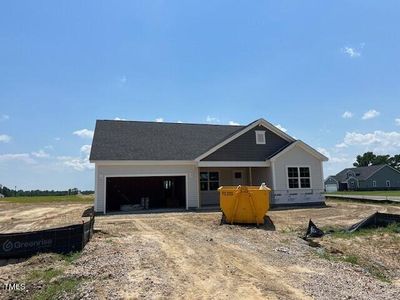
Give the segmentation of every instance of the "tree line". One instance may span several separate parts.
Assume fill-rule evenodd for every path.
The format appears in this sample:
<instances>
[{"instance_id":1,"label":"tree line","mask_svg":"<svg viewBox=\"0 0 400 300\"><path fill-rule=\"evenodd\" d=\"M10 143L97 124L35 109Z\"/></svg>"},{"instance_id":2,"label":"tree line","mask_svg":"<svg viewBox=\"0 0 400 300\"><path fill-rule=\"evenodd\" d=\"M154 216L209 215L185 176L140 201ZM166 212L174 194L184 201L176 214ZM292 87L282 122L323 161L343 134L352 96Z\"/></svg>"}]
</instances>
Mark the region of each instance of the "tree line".
<instances>
[{"instance_id":1,"label":"tree line","mask_svg":"<svg viewBox=\"0 0 400 300\"><path fill-rule=\"evenodd\" d=\"M6 197L12 197L17 196L15 197L32 196L58 196L75 195L79 194L79 193L84 195L93 194L94 192L95 191L88 190L84 191L80 191L76 188L61 191L49 190L26 190L28 191L20 190L14 190L1 185L0 186L0 194L4 195Z\"/></svg>"},{"instance_id":2,"label":"tree line","mask_svg":"<svg viewBox=\"0 0 400 300\"><path fill-rule=\"evenodd\" d=\"M389 155L376 155L372 152L367 152L362 155L358 155L356 159L356 161L353 165L353 166L358 167L362 167L374 165L381 165L386 164L400 171L400 154L394 155L393 156Z\"/></svg>"}]
</instances>

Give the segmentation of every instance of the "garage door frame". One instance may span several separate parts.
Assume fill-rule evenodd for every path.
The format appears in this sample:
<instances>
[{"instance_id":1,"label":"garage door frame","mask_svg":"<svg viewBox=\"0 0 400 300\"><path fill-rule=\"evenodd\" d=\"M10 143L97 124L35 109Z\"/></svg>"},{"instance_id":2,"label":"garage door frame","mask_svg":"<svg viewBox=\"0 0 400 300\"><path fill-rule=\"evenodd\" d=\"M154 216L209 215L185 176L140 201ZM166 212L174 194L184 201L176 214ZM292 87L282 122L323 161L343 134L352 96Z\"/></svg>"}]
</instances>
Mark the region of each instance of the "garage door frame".
<instances>
[{"instance_id":1,"label":"garage door frame","mask_svg":"<svg viewBox=\"0 0 400 300\"><path fill-rule=\"evenodd\" d=\"M160 174L156 173L157 174L133 174L129 175L125 174L121 175L108 175L104 176L104 205L103 210L104 208L104 214L106 214L107 193L107 178L126 177L165 177L184 176L185 178L185 202L186 210L188 210L188 175L190 174L184 173L164 173Z\"/></svg>"}]
</instances>

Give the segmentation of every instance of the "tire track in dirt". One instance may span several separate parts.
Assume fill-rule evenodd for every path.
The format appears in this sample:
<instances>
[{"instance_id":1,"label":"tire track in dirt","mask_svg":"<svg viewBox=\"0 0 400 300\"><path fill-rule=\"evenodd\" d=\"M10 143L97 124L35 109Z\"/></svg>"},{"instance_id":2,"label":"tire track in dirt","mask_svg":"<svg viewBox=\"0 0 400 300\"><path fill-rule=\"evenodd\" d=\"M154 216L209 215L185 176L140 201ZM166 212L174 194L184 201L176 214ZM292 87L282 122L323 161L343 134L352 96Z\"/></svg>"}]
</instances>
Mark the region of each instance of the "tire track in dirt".
<instances>
[{"instance_id":1,"label":"tire track in dirt","mask_svg":"<svg viewBox=\"0 0 400 300\"><path fill-rule=\"evenodd\" d=\"M134 221L144 237L157 243L167 260L163 265L163 272L167 272L174 282L179 283L183 280L188 281L186 285L191 288L182 294L182 291L173 291L178 296L184 296L188 298L232 298L237 299L251 296L255 299L303 299L307 298L301 291L285 283L284 273L279 268L264 264L254 255L247 250L224 242L210 240L212 233L206 230L198 230L193 223L185 221L180 218L162 218L163 228L159 226L160 222L152 218L139 218ZM208 264L208 268L204 267Z\"/></svg>"}]
</instances>

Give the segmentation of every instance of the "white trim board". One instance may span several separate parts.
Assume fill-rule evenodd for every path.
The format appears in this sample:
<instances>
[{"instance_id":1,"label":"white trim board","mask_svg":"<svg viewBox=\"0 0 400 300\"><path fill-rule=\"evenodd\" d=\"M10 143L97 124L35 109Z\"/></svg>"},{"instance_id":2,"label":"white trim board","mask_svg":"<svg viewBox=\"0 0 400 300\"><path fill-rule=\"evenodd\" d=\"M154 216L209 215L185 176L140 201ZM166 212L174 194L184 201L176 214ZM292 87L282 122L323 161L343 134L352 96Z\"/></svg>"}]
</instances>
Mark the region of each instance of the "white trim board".
<instances>
[{"instance_id":1,"label":"white trim board","mask_svg":"<svg viewBox=\"0 0 400 300\"><path fill-rule=\"evenodd\" d=\"M270 123L263 119L260 119L250 124L246 127L232 136L213 147L212 148L196 158L195 161L200 161L225 145L229 143L245 133L256 127L260 125L281 137L289 142L291 142L295 141L295 139L282 131Z\"/></svg>"},{"instance_id":2,"label":"white trim board","mask_svg":"<svg viewBox=\"0 0 400 300\"><path fill-rule=\"evenodd\" d=\"M135 166L156 165L160 166L179 165L195 165L196 163L195 161L185 160L101 160L97 161L95 160L91 160L90 162L100 166L105 165L124 165Z\"/></svg>"},{"instance_id":3,"label":"white trim board","mask_svg":"<svg viewBox=\"0 0 400 300\"><path fill-rule=\"evenodd\" d=\"M198 167L268 167L270 166L270 162L268 161L199 161L198 163Z\"/></svg>"}]
</instances>

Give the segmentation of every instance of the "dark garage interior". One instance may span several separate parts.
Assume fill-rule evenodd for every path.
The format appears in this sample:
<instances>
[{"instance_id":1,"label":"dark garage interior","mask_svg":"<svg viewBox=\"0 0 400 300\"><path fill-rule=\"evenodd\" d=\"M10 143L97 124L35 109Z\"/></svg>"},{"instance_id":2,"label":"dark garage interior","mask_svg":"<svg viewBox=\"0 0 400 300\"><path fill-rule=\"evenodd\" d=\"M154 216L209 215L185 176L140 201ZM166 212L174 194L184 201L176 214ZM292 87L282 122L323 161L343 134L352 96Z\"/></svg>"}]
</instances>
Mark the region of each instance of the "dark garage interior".
<instances>
[{"instance_id":1,"label":"dark garage interior","mask_svg":"<svg viewBox=\"0 0 400 300\"><path fill-rule=\"evenodd\" d=\"M122 206L133 205L139 206L143 203L141 198L148 198L148 209L173 208L186 208L186 199L185 176L155 176L153 177L108 177L106 181L106 211L120 211Z\"/></svg>"}]
</instances>

